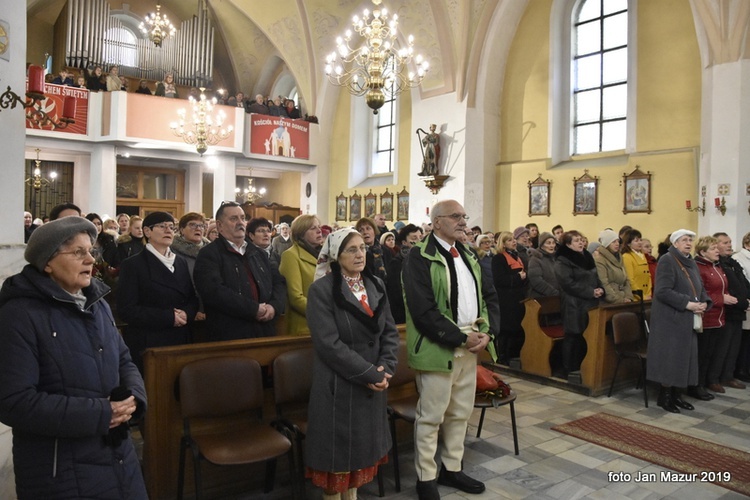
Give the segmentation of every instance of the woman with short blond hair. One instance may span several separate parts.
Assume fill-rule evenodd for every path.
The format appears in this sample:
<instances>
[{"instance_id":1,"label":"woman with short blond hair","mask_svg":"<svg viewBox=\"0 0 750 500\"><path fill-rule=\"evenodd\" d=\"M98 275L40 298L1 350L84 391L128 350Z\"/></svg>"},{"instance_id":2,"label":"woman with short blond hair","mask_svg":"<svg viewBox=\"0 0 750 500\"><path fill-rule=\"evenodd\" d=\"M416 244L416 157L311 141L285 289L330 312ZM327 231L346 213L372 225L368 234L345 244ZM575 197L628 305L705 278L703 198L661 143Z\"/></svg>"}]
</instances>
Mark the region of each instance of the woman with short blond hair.
<instances>
[{"instance_id":1,"label":"woman with short blond hair","mask_svg":"<svg viewBox=\"0 0 750 500\"><path fill-rule=\"evenodd\" d=\"M306 319L307 297L307 292L314 279L318 257L323 241L320 222L316 215L306 214L298 216L292 223L291 230L293 243L291 247L282 254L279 271L287 281L288 310L286 316L287 334L298 335L308 331L308 327Z\"/></svg>"}]
</instances>

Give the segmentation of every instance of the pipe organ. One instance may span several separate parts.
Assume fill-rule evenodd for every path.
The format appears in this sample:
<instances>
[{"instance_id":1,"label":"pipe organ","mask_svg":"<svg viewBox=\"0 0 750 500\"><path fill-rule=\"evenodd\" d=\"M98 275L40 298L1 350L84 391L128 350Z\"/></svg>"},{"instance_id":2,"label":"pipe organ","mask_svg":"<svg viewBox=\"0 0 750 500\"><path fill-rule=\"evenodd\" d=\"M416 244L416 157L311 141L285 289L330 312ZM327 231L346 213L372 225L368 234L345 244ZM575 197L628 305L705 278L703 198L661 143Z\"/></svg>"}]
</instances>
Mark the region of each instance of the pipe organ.
<instances>
[{"instance_id":1,"label":"pipe organ","mask_svg":"<svg viewBox=\"0 0 750 500\"><path fill-rule=\"evenodd\" d=\"M110 13L110 6L106 0L68 0L61 16L68 22L58 23L65 31L65 62L68 67L89 68L99 65L106 71L113 65L120 66L120 75L141 79L162 80L165 73L173 72L176 84L198 87L210 87L212 82L215 31L210 20L205 2L201 1L196 15L191 19L182 22L175 36L165 40L159 48L149 38L138 38L140 31L136 34Z\"/></svg>"}]
</instances>

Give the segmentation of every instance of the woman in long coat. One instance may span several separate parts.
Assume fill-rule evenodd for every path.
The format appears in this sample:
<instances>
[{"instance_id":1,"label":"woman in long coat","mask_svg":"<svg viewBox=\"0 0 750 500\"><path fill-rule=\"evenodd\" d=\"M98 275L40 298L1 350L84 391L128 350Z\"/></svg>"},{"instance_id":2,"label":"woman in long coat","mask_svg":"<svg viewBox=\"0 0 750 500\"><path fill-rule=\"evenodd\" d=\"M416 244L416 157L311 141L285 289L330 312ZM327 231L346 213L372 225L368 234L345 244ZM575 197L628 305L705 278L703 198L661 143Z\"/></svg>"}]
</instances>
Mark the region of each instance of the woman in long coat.
<instances>
[{"instance_id":1,"label":"woman in long coat","mask_svg":"<svg viewBox=\"0 0 750 500\"><path fill-rule=\"evenodd\" d=\"M598 306L599 300L605 293L597 273L594 259L585 248L582 235L578 231L572 230L564 233L561 239L561 244L558 249L555 264L555 274L561 290L561 312L563 321L564 337L562 346L563 354L563 363L566 374L580 369L580 365L586 353L586 344L582 334L588 325L588 310Z\"/></svg>"},{"instance_id":2,"label":"woman in long coat","mask_svg":"<svg viewBox=\"0 0 750 500\"><path fill-rule=\"evenodd\" d=\"M174 220L170 214L163 212L153 212L144 219L144 232L148 242L144 251L124 261L121 265L117 296L119 315L128 323L122 334L141 373L143 371L142 354L146 348L185 344L191 341L189 326L194 321L198 308L198 301L186 260L170 251L174 233Z\"/></svg>"},{"instance_id":3,"label":"woman in long coat","mask_svg":"<svg viewBox=\"0 0 750 500\"><path fill-rule=\"evenodd\" d=\"M500 234L497 245L497 254L493 256L491 262L493 282L500 304L500 328L496 346L499 360L503 364L508 364L511 359L519 357L521 349L524 343L524 332L521 324L525 314L525 307L522 301L526 298L528 285L528 281L525 267L516 249L517 243L512 233L506 231Z\"/></svg>"},{"instance_id":4,"label":"woman in long coat","mask_svg":"<svg viewBox=\"0 0 750 500\"><path fill-rule=\"evenodd\" d=\"M385 463L391 444L386 412L388 380L395 371L399 338L390 310L383 282L365 270L366 246L360 234L348 227L330 234L321 251L317 275L322 276L313 283L308 292L307 312L315 354L305 450L308 477L325 492L324 498L356 498L356 488L372 480L379 465ZM329 264L332 272L324 274Z\"/></svg>"},{"instance_id":5,"label":"woman in long coat","mask_svg":"<svg viewBox=\"0 0 750 500\"><path fill-rule=\"evenodd\" d=\"M599 239L602 245L599 249L599 254L595 259L597 271L600 280L605 291L603 298L604 301L611 304L618 304L632 302L633 298L630 282L619 252L620 244L617 233L611 230L605 230L600 233Z\"/></svg>"},{"instance_id":6,"label":"woman in long coat","mask_svg":"<svg viewBox=\"0 0 750 500\"><path fill-rule=\"evenodd\" d=\"M24 499L78 498L115 499L146 499L147 495L136 452L129 435L128 420L139 417L146 411L146 394L143 382L117 329L109 305L102 299L110 288L92 277L94 260L91 253L97 232L93 224L82 217L72 216L59 219L39 227L31 236L24 256L29 263L20 273L5 280L0 293L0 397L0 421L13 429L13 460L17 498Z\"/></svg>"},{"instance_id":7,"label":"woman in long coat","mask_svg":"<svg viewBox=\"0 0 750 500\"><path fill-rule=\"evenodd\" d=\"M538 248L532 248L530 254L528 275L530 284L529 297L535 297L560 296L559 285L554 270L554 265L556 258L555 252L557 247L555 238L550 232L543 232L538 239Z\"/></svg>"},{"instance_id":8,"label":"woman in long coat","mask_svg":"<svg viewBox=\"0 0 750 500\"><path fill-rule=\"evenodd\" d=\"M661 385L657 404L669 412L679 413L678 406L690 405L680 399L679 389L686 386L695 387L698 382L698 349L697 334L694 329L695 314L702 315L712 303L703 286L697 266L690 255L694 233L683 228L671 233L670 240L672 245L664 255L659 259L652 302L650 332L648 344L647 371L647 378Z\"/></svg>"}]
</instances>

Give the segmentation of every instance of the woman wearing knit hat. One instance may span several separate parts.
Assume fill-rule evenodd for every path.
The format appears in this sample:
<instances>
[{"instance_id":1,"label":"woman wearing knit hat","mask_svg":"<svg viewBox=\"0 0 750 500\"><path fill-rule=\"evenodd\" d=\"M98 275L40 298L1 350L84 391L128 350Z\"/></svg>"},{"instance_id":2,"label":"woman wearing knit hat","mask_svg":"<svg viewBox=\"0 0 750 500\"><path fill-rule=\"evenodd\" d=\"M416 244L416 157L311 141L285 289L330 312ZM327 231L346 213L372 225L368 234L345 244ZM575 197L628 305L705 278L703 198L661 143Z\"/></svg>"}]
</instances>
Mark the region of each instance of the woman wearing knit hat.
<instances>
[{"instance_id":1,"label":"woman wearing knit hat","mask_svg":"<svg viewBox=\"0 0 750 500\"><path fill-rule=\"evenodd\" d=\"M19 273L5 280L0 293L0 344L0 421L13 429L13 453L17 498L115 498L146 499L147 495L137 456L129 434L128 420L141 417L146 408L146 395L143 382L117 329L108 304L102 299L110 290L105 284L92 278L94 259L91 252L98 231L91 222L81 217L71 216L53 221L38 228L30 237L24 256L29 264Z\"/></svg>"},{"instance_id":2,"label":"woman wearing knit hat","mask_svg":"<svg viewBox=\"0 0 750 500\"><path fill-rule=\"evenodd\" d=\"M599 255L595 259L597 272L600 280L605 290L604 301L611 304L618 304L632 302L633 298L630 282L622 261L619 251L620 247L620 241L618 235L610 229L606 229L600 233L599 240L602 246L599 249Z\"/></svg>"},{"instance_id":3,"label":"woman wearing knit hat","mask_svg":"<svg viewBox=\"0 0 750 500\"><path fill-rule=\"evenodd\" d=\"M658 263L651 312L651 321L647 357L647 378L661 385L657 404L670 413L680 413L679 408L691 410L692 406L680 398L680 389L689 386L689 394L699 399L708 400L714 398L703 389L697 387L699 375L697 329L702 329L702 315L711 305L711 301L703 285L697 265L691 255L695 233L685 229L680 229L669 235L672 245Z\"/></svg>"}]
</instances>

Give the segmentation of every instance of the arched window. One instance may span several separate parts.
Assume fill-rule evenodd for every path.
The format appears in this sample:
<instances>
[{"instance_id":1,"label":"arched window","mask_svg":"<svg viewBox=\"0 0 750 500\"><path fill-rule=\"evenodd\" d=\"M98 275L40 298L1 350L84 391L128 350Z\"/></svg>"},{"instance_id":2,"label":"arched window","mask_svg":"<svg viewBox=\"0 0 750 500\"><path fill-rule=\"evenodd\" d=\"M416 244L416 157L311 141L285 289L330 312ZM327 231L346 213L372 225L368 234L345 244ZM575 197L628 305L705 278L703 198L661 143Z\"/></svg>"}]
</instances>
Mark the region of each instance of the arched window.
<instances>
[{"instance_id":1,"label":"arched window","mask_svg":"<svg viewBox=\"0 0 750 500\"><path fill-rule=\"evenodd\" d=\"M635 148L636 102L636 80L637 27L635 22L638 2L634 0L553 0L550 16L550 131L549 141L552 166L571 160L572 155L623 150L629 152Z\"/></svg>"},{"instance_id":2,"label":"arched window","mask_svg":"<svg viewBox=\"0 0 750 500\"><path fill-rule=\"evenodd\" d=\"M572 37L572 59L573 135L572 154L582 154L625 149L627 136L628 82L628 0L582 0L574 10Z\"/></svg>"},{"instance_id":3,"label":"arched window","mask_svg":"<svg viewBox=\"0 0 750 500\"><path fill-rule=\"evenodd\" d=\"M391 97L386 100L384 104L380 109L378 114L374 116L373 128L375 133L373 135L375 142L373 150L373 155L371 171L371 175L386 174L392 173L394 168L395 149L396 109L396 102L395 98Z\"/></svg>"},{"instance_id":4,"label":"arched window","mask_svg":"<svg viewBox=\"0 0 750 500\"><path fill-rule=\"evenodd\" d=\"M133 67L137 67L138 58L136 41L137 37L131 30L121 27L109 28L105 34L103 49L104 50L103 59L106 64L116 64L122 66Z\"/></svg>"}]
</instances>

